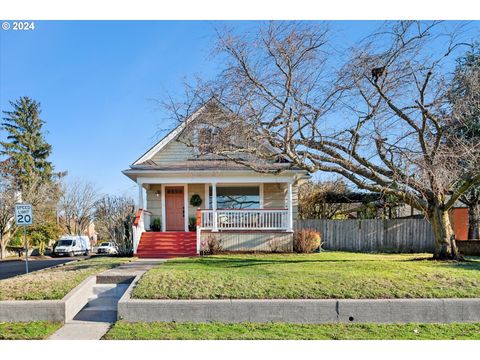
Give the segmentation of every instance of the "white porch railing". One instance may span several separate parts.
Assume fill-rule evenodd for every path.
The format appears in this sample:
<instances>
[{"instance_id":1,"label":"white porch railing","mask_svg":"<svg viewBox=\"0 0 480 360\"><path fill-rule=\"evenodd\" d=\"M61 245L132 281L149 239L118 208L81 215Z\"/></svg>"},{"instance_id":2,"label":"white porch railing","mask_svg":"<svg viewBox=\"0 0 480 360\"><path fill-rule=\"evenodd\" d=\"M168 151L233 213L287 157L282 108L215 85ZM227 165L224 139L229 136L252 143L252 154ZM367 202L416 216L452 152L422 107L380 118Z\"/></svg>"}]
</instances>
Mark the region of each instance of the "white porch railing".
<instances>
[{"instance_id":1,"label":"white porch railing","mask_svg":"<svg viewBox=\"0 0 480 360\"><path fill-rule=\"evenodd\" d=\"M287 209L259 209L237 210L204 210L200 210L200 217L199 225L202 230L285 230L285 231L289 229L289 213Z\"/></svg>"},{"instance_id":2,"label":"white porch railing","mask_svg":"<svg viewBox=\"0 0 480 360\"><path fill-rule=\"evenodd\" d=\"M139 209L136 216L133 227L133 251L135 255L141 238L142 233L146 231L146 230L150 230L150 222L151 214L148 210Z\"/></svg>"}]
</instances>

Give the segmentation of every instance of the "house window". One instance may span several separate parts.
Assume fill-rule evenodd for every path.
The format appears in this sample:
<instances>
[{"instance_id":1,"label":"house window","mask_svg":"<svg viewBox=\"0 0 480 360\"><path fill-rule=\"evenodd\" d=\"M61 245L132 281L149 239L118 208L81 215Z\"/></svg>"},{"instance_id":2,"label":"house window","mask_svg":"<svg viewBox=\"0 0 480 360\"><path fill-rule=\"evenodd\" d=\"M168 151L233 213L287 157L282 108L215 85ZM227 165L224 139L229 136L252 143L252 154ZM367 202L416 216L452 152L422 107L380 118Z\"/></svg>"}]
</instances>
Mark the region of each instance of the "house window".
<instances>
[{"instance_id":1,"label":"house window","mask_svg":"<svg viewBox=\"0 0 480 360\"><path fill-rule=\"evenodd\" d=\"M200 128L198 131L198 149L201 154L207 154L212 152L213 151L213 147L214 137L213 130L210 128Z\"/></svg>"},{"instance_id":2,"label":"house window","mask_svg":"<svg viewBox=\"0 0 480 360\"><path fill-rule=\"evenodd\" d=\"M260 191L259 186L217 186L217 209L256 209L260 208ZM209 205L212 209L212 187L209 187Z\"/></svg>"}]
</instances>

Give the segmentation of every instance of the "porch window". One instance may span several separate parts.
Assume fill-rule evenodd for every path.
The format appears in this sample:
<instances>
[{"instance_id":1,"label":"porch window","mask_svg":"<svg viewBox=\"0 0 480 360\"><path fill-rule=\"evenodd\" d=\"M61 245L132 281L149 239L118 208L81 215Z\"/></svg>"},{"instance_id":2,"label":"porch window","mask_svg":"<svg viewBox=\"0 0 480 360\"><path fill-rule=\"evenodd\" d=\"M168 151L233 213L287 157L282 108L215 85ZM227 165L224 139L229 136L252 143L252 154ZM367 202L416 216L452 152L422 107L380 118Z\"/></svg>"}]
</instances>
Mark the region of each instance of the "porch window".
<instances>
[{"instance_id":1,"label":"porch window","mask_svg":"<svg viewBox=\"0 0 480 360\"><path fill-rule=\"evenodd\" d=\"M260 191L259 186L217 186L217 209L256 209L260 208ZM210 185L209 190L209 207L212 208L212 188Z\"/></svg>"}]
</instances>

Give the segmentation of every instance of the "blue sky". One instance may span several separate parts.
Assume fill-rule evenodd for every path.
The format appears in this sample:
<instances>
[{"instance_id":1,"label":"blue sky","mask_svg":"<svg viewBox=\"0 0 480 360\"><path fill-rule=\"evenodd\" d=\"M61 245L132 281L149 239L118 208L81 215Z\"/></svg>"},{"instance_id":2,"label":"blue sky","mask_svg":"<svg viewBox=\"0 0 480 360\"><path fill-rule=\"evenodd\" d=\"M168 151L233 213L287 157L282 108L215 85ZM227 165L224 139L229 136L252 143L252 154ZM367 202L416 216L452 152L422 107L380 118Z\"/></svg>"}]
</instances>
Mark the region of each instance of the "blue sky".
<instances>
[{"instance_id":1,"label":"blue sky","mask_svg":"<svg viewBox=\"0 0 480 360\"><path fill-rule=\"evenodd\" d=\"M221 23L209 21L36 21L34 31L0 30L0 104L2 111L9 108L8 101L23 96L29 96L42 103L42 118L46 121L47 139L53 146L52 162L57 170L67 170L70 178L82 178L95 182L104 193L135 193L135 184L120 172L137 158L159 139L158 129L169 129L174 125L165 121L166 115L153 99L159 99L165 91L180 92L183 78L198 75L207 77L214 76L219 66L209 54L215 40L215 27ZM381 22L363 21L332 22L332 33L334 45L343 48L360 39L379 26ZM252 27L254 22L227 22L234 27Z\"/></svg>"}]
</instances>

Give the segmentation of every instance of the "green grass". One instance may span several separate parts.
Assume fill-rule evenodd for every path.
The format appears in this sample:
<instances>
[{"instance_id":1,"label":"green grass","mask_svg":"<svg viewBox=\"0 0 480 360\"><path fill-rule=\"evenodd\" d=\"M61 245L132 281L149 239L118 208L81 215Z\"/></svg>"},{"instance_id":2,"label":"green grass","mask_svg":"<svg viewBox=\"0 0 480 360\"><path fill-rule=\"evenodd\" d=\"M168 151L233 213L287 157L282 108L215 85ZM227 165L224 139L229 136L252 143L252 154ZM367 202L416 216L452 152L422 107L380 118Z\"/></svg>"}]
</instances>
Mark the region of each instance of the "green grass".
<instances>
[{"instance_id":1,"label":"green grass","mask_svg":"<svg viewBox=\"0 0 480 360\"><path fill-rule=\"evenodd\" d=\"M103 338L109 340L384 340L397 340L430 339L434 340L447 339L480 339L480 323L458 324L384 324L302 324L268 323L264 324L256 323L225 324L219 323L204 323L200 324L188 323L130 323L118 321Z\"/></svg>"},{"instance_id":2,"label":"green grass","mask_svg":"<svg viewBox=\"0 0 480 360\"><path fill-rule=\"evenodd\" d=\"M317 254L230 255L225 255L171 260L147 272L133 291L133 298L150 299L209 299L232 298L301 298L305 299L324 298L401 298L480 297L480 258L471 258L469 262L443 262L428 260L432 256L427 254L361 254L341 252L325 252Z\"/></svg>"},{"instance_id":3,"label":"green grass","mask_svg":"<svg viewBox=\"0 0 480 360\"><path fill-rule=\"evenodd\" d=\"M16 323L4 323L0 322L0 340L27 340L44 339L59 329L63 325L60 323L56 323L44 321L40 321L36 322Z\"/></svg>"},{"instance_id":4,"label":"green grass","mask_svg":"<svg viewBox=\"0 0 480 360\"><path fill-rule=\"evenodd\" d=\"M131 260L130 258L100 257L96 257L90 259L67 264L56 268L52 268L6 279L0 281L0 300L54 300L61 299L69 292L89 276L99 273Z\"/></svg>"}]
</instances>

